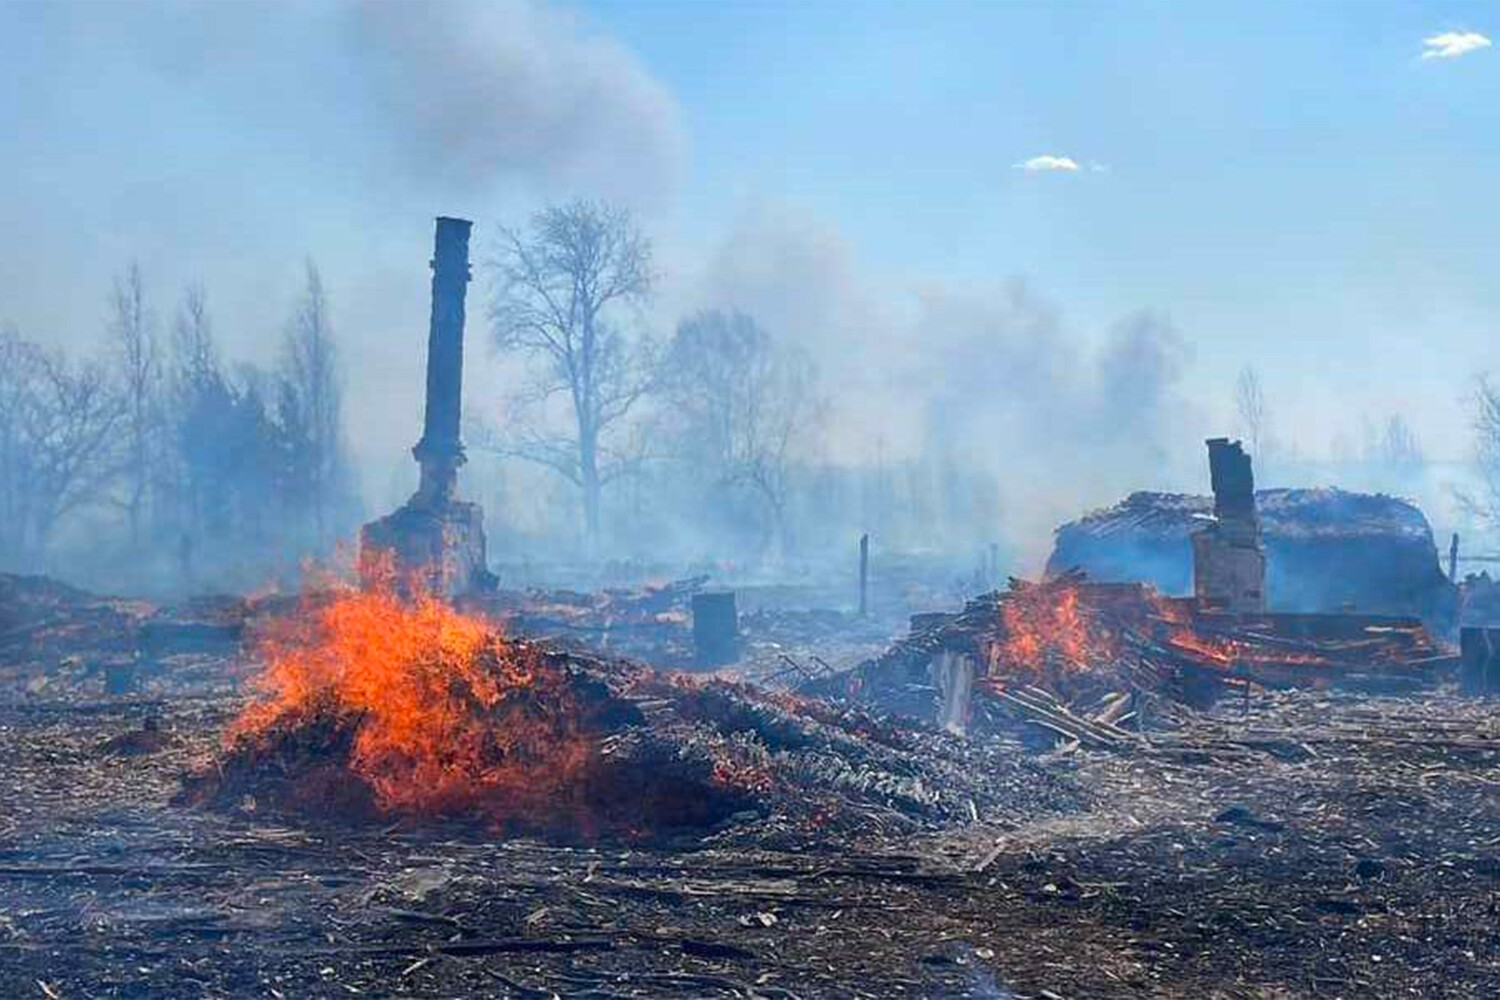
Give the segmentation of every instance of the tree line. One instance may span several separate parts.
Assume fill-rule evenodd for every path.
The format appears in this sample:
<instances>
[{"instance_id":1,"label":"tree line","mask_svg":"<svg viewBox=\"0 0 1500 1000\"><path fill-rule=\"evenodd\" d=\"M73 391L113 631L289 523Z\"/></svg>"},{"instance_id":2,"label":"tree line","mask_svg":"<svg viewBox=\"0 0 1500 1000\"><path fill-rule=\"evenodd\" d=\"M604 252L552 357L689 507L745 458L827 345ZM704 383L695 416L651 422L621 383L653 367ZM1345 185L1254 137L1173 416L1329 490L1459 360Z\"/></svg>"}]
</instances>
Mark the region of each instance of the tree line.
<instances>
[{"instance_id":1,"label":"tree line","mask_svg":"<svg viewBox=\"0 0 1500 1000\"><path fill-rule=\"evenodd\" d=\"M496 345L531 359L526 380L498 423L471 416L470 443L495 455L538 463L571 485L580 500L582 537L589 552L600 551L605 493L627 479L648 478L661 496L696 511L701 528L722 531L727 520L754 533L759 556L782 557L790 544L789 508L795 467L816 454L824 405L817 369L805 351L764 329L753 316L733 308L709 308L682 319L664 344L644 329L643 310L658 285L651 243L628 212L606 204L580 200L539 210L524 228L501 228L498 255L489 264L495 281L489 316Z\"/></svg>"},{"instance_id":2,"label":"tree line","mask_svg":"<svg viewBox=\"0 0 1500 1000\"><path fill-rule=\"evenodd\" d=\"M671 551L778 560L810 540L799 526L862 523L892 536L911 511L932 509L927 525L995 520L991 493L959 471L888 467L842 472L819 460L827 402L819 372L806 351L731 303L687 314L664 336L652 329L648 309L659 283L651 243L629 213L606 204L576 201L544 208L518 228L499 227L493 253L475 262L484 285L481 326L504 357L525 360L525 376L498 402L472 398L464 432L474 452L541 467L570 493L571 526L552 519L536 537L579 543L589 557L640 551L648 536L696 539ZM107 292L105 334L99 350L72 355L12 326L0 329L0 568L67 572L80 552L100 586L251 587L351 539L364 515L346 442L342 410L343 376L327 291L310 261L300 290L291 301L274 362L263 366L225 357L208 292L201 282L182 289L164 320L158 298L138 265L126 266ZM487 514L503 536L514 512L492 501Z\"/></svg>"},{"instance_id":3,"label":"tree line","mask_svg":"<svg viewBox=\"0 0 1500 1000\"><path fill-rule=\"evenodd\" d=\"M167 573L174 581L263 580L278 560L324 551L359 518L341 419L341 376L327 298L318 269L309 261L304 283L285 324L277 360L268 368L225 360L217 343L207 290L199 283L184 289L167 324L161 322L139 265L131 264L116 278L107 298L108 318L102 350L79 359L29 338L12 325L0 331L0 564L21 569L49 568L49 556L62 541L99 563L113 563L129 582L150 583Z\"/></svg>"}]
</instances>

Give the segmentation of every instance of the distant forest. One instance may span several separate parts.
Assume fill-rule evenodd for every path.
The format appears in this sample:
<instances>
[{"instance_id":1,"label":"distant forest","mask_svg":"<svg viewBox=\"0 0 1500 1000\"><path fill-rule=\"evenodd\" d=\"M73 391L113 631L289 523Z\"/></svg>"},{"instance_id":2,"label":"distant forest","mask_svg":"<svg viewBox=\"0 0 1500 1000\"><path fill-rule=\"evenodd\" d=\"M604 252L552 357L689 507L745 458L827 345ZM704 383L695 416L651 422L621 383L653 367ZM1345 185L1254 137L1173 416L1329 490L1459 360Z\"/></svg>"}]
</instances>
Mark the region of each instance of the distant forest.
<instances>
[{"instance_id":1,"label":"distant forest","mask_svg":"<svg viewBox=\"0 0 1500 1000\"><path fill-rule=\"evenodd\" d=\"M861 532L874 532L889 549L947 554L958 567L995 567L1008 509L995 465L971 460L979 443L936 434L916 459L848 464L831 460L826 431L835 388L797 343L729 304L684 315L666 337L646 328L641 318L657 286L651 243L630 214L605 204L577 201L544 208L518 228L501 228L499 257L485 264L470 296L469 353L472 365L490 345L524 366L524 376L504 401L469 399L465 432L471 459L460 490L485 503L494 558L598 564L613 560L784 569L848 550ZM207 288L190 285L168 305L134 264L124 268L108 291L103 349L94 357L68 357L28 331L0 328L0 567L165 590L250 589L287 577L306 559L330 560L370 513L350 453L342 403L344 370L329 297L315 263L307 262L302 288L291 295L274 362L263 367L224 358ZM1348 485L1393 488L1420 480L1427 463L1421 447L1401 417L1371 425L1363 443L1335 442L1333 459L1366 470ZM1276 472L1307 464L1293 444L1278 437L1261 378L1247 367L1235 388L1236 423L1268 485ZM1149 316L1128 324L1104 362L1098 426L1131 403L1129 382L1165 377L1143 365L1166 341ZM1493 524L1500 491L1500 396L1481 378L1474 387L1475 488L1458 499L1476 519Z\"/></svg>"}]
</instances>

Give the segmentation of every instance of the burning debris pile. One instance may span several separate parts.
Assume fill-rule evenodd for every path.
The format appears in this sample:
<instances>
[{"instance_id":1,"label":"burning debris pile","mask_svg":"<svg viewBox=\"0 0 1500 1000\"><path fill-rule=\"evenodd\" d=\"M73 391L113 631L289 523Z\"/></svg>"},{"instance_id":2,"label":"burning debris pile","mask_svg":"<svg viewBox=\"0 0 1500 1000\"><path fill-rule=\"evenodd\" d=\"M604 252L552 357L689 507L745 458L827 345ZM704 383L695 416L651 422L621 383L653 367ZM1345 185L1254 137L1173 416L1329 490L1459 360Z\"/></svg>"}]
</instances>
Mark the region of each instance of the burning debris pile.
<instances>
[{"instance_id":1,"label":"burning debris pile","mask_svg":"<svg viewBox=\"0 0 1500 1000\"><path fill-rule=\"evenodd\" d=\"M861 711L765 694L743 685L664 674L630 662L602 660L507 636L483 619L464 614L420 590L404 600L388 581L313 604L269 633L262 647L267 664L257 698L228 729L223 757L186 781L185 800L233 808L245 805L345 821L437 817L475 820L498 833L637 840L733 827L732 820L756 818L758 828L798 833L910 832L991 815L1014 816L1070 804L1071 792L1054 778L1011 756L942 734L878 721Z\"/></svg>"},{"instance_id":2,"label":"burning debris pile","mask_svg":"<svg viewBox=\"0 0 1500 1000\"><path fill-rule=\"evenodd\" d=\"M1088 727L1066 707L1083 708L1101 726L1096 742L1107 742L1140 695L1192 704L1206 704L1228 689L1324 687L1339 683L1392 689L1420 685L1458 664L1455 656L1432 639L1418 619L1391 616L1266 613L1233 615L1192 599L1163 597L1147 584L1089 583L1077 569L1041 583L1012 579L1008 590L975 597L959 613L917 616L910 635L873 660L817 684L812 690L962 731L1002 721L985 702L1001 704L1031 720L1046 716L1048 727L1088 741Z\"/></svg>"}]
</instances>

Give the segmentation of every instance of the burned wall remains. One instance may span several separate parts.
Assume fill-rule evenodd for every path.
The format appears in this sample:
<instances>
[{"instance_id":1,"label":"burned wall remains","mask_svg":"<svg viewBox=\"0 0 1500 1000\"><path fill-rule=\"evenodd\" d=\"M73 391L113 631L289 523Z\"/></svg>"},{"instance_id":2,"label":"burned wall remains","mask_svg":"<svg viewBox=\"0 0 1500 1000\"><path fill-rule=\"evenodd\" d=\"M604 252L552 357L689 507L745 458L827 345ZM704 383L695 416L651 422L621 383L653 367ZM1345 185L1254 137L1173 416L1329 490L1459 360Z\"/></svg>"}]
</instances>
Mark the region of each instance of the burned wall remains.
<instances>
[{"instance_id":1,"label":"burned wall remains","mask_svg":"<svg viewBox=\"0 0 1500 1000\"><path fill-rule=\"evenodd\" d=\"M1417 615L1441 631L1451 626L1457 603L1457 590L1442 571L1431 529L1423 513L1409 502L1389 496L1322 488L1259 490L1254 495L1266 556L1266 592L1270 609L1284 611L1333 612L1347 609L1380 614ZM1046 574L1052 577L1076 565L1096 581L1148 581L1165 594L1185 595L1193 592L1192 535L1214 511L1214 498L1201 495L1138 492L1111 506L1058 527Z\"/></svg>"}]
</instances>

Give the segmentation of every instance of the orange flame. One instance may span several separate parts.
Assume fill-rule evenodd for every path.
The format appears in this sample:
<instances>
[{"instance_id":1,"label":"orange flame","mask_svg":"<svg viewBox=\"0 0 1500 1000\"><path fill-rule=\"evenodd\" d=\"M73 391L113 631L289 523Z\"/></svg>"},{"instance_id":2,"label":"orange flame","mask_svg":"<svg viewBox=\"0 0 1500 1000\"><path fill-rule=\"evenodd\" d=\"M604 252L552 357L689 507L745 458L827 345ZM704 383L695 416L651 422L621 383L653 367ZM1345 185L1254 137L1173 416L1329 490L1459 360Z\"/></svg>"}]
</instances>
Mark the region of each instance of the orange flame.
<instances>
[{"instance_id":1,"label":"orange flame","mask_svg":"<svg viewBox=\"0 0 1500 1000\"><path fill-rule=\"evenodd\" d=\"M302 612L274 627L260 645L267 667L256 681L261 697L245 709L226 734L230 743L262 737L319 718L355 728L349 767L370 786L379 805L386 810L441 811L473 806L497 819L541 801L570 785L591 759L591 744L580 730L581 713L563 670L548 667L531 647L504 638L491 623L453 610L415 581L399 589L388 560L366 575L367 590L339 589L330 600L306 602Z\"/></svg>"},{"instance_id":2,"label":"orange flame","mask_svg":"<svg viewBox=\"0 0 1500 1000\"><path fill-rule=\"evenodd\" d=\"M1161 626L1160 638L1166 647L1189 656L1203 665L1231 671L1247 664L1272 667L1323 666L1331 662L1329 657L1315 649L1297 649L1253 639L1243 640L1210 633L1201 628L1189 604L1183 601L1152 595L1153 606Z\"/></svg>"},{"instance_id":3,"label":"orange flame","mask_svg":"<svg viewBox=\"0 0 1500 1000\"><path fill-rule=\"evenodd\" d=\"M1114 658L1114 643L1105 631L1092 625L1081 610L1078 587L1036 586L1010 591L1000 605L1002 638L989 647L990 676L1018 675L1030 681L1041 679L1050 671L1082 674L1098 663Z\"/></svg>"}]
</instances>

